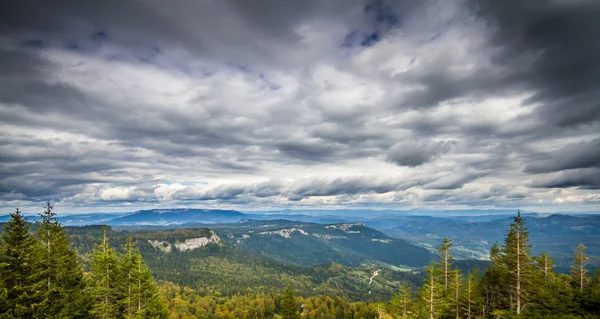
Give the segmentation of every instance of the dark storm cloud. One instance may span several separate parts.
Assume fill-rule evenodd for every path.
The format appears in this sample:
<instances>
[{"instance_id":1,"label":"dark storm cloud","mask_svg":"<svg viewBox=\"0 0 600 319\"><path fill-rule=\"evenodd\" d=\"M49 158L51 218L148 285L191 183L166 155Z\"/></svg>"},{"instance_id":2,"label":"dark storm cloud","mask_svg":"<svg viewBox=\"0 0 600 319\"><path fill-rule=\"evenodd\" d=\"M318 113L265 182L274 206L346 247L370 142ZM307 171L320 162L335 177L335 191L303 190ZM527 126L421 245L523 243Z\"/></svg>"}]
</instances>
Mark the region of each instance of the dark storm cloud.
<instances>
[{"instance_id":1,"label":"dark storm cloud","mask_svg":"<svg viewBox=\"0 0 600 319\"><path fill-rule=\"evenodd\" d=\"M519 70L518 84L535 90L535 94L527 102L539 105L534 113L539 119L561 127L571 127L600 121L600 64L597 59L600 54L600 42L596 41L600 32L600 2L593 0L570 1L566 0L548 1L543 0L525 1L514 0L502 1L472 1L477 13L489 21L494 29L493 41L500 51L495 58L498 63L514 70Z\"/></svg>"},{"instance_id":2,"label":"dark storm cloud","mask_svg":"<svg viewBox=\"0 0 600 319\"><path fill-rule=\"evenodd\" d=\"M107 40L137 50L160 50L162 46L176 46L204 55L246 65L276 63L282 66L286 63L295 62L293 52L301 47L301 39L296 30L298 23L313 19L338 21L347 19L347 15L364 7L365 1L350 0L320 1L316 0L283 2L274 0L246 1L230 0L213 2L184 0L165 7L163 1L126 1L110 0L98 2L88 1L64 0L49 2L30 0L7 2L0 13L0 31L19 35L29 41L31 34L48 38L50 44L72 49L88 51L96 43Z\"/></svg>"},{"instance_id":3,"label":"dark storm cloud","mask_svg":"<svg viewBox=\"0 0 600 319\"><path fill-rule=\"evenodd\" d=\"M574 144L570 144L557 151L538 155L538 156L543 158L535 161L525 166L525 172L532 173L545 173L571 169L585 168L600 167L600 138L597 138L589 142L583 142Z\"/></svg>"},{"instance_id":4,"label":"dark storm cloud","mask_svg":"<svg viewBox=\"0 0 600 319\"><path fill-rule=\"evenodd\" d=\"M453 141L432 142L422 141L404 141L395 144L387 151L387 161L402 166L406 166L415 167L431 161L448 152Z\"/></svg>"},{"instance_id":5,"label":"dark storm cloud","mask_svg":"<svg viewBox=\"0 0 600 319\"><path fill-rule=\"evenodd\" d=\"M600 169L594 168L589 168L587 169L580 169L568 170L545 176L534 180L531 186L541 188L561 188L578 187L582 189L600 189Z\"/></svg>"},{"instance_id":6,"label":"dark storm cloud","mask_svg":"<svg viewBox=\"0 0 600 319\"><path fill-rule=\"evenodd\" d=\"M588 141L599 125L599 43L591 40L598 31L598 4L593 1L518 2L512 1L478 3L469 12L462 1L311 0L307 1L250 0L198 1L185 0L166 5L161 1L46 1L25 0L6 3L0 13L0 201L64 199L80 204L139 202L246 204L293 201L302 204L314 201L377 203L378 198L464 204L522 200L531 195L525 187L596 189L600 138ZM535 105L533 113L507 106L509 116L487 107L486 100L509 98L519 94L531 95L522 109ZM557 140L581 141L560 149L552 148ZM487 190L495 182L511 185ZM481 103L480 110L463 106ZM478 183L488 176L496 180ZM494 34L489 44L486 31Z\"/></svg>"}]
</instances>

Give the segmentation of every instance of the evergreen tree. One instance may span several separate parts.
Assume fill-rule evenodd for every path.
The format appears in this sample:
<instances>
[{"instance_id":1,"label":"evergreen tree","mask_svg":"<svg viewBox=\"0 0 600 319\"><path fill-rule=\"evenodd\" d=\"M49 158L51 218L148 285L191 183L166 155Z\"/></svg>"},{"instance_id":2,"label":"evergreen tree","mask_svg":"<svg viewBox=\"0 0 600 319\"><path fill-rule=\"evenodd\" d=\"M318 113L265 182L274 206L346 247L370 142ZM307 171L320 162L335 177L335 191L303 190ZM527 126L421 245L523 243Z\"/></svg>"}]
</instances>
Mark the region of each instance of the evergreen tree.
<instances>
[{"instance_id":1,"label":"evergreen tree","mask_svg":"<svg viewBox=\"0 0 600 319\"><path fill-rule=\"evenodd\" d=\"M600 267L598 267L595 272L594 276L591 279L588 285L586 286L585 291L584 307L588 312L600 317Z\"/></svg>"},{"instance_id":2,"label":"evergreen tree","mask_svg":"<svg viewBox=\"0 0 600 319\"><path fill-rule=\"evenodd\" d=\"M125 253L120 256L119 264L120 268L120 274L123 279L123 285L121 285L121 294L125 297L122 301L125 315L126 318L134 318L134 315L137 311L138 305L138 301L142 301L139 295L141 292L138 285L138 276L139 278L137 253L132 238L128 237L125 247Z\"/></svg>"},{"instance_id":3,"label":"evergreen tree","mask_svg":"<svg viewBox=\"0 0 600 319\"><path fill-rule=\"evenodd\" d=\"M477 318L483 315L483 310L484 304L483 297L479 288L478 282L478 278L477 269L467 275L466 281L463 285L460 302L460 308L462 318L471 319Z\"/></svg>"},{"instance_id":4,"label":"evergreen tree","mask_svg":"<svg viewBox=\"0 0 600 319\"><path fill-rule=\"evenodd\" d=\"M151 272L143 262L141 254L136 248L132 239L128 238L125 248L125 253L121 255L119 259L120 275L123 280L120 289L120 293L123 297L122 302L122 306L125 318L167 318L167 309L161 301L157 286L153 279Z\"/></svg>"},{"instance_id":5,"label":"evergreen tree","mask_svg":"<svg viewBox=\"0 0 600 319\"><path fill-rule=\"evenodd\" d=\"M117 255L108 243L106 232L108 228L104 227L102 242L96 246L92 254L89 285L93 304L91 312L94 318L100 318L104 319L115 318L119 318L121 313L120 308L122 303L119 288L120 280L119 276Z\"/></svg>"},{"instance_id":6,"label":"evergreen tree","mask_svg":"<svg viewBox=\"0 0 600 319\"><path fill-rule=\"evenodd\" d=\"M452 241L448 238L444 238L438 249L438 254L439 260L437 269L441 272L442 280L444 287L444 292L448 294L450 279L450 273L451 269L450 260L452 259L451 252Z\"/></svg>"},{"instance_id":7,"label":"evergreen tree","mask_svg":"<svg viewBox=\"0 0 600 319\"><path fill-rule=\"evenodd\" d=\"M281 301L281 314L283 319L296 319L297 317L297 311L295 298L291 289L290 285L289 284L286 288L284 295Z\"/></svg>"},{"instance_id":8,"label":"evergreen tree","mask_svg":"<svg viewBox=\"0 0 600 319\"><path fill-rule=\"evenodd\" d=\"M530 249L531 245L528 242L528 232L524 225L525 219L521 215L519 210L516 216L510 226L503 248L502 260L509 279L508 285L511 291L509 298L510 309L515 311L519 317L523 309L527 304L533 291L530 286L533 278L534 270Z\"/></svg>"},{"instance_id":9,"label":"evergreen tree","mask_svg":"<svg viewBox=\"0 0 600 319\"><path fill-rule=\"evenodd\" d=\"M538 273L542 274L542 279L544 283L546 283L553 280L555 276L553 269L554 267L554 259L548 256L548 254L544 251L541 256L537 257L535 260L537 268Z\"/></svg>"},{"instance_id":10,"label":"evergreen tree","mask_svg":"<svg viewBox=\"0 0 600 319\"><path fill-rule=\"evenodd\" d=\"M424 303L424 307L421 307L421 312L424 317L431 319L439 318L445 306L443 295L444 291L444 285L437 282L435 278L436 276L436 266L434 262L432 262L429 267L425 267L427 274L427 278L420 292L421 301Z\"/></svg>"},{"instance_id":11,"label":"evergreen tree","mask_svg":"<svg viewBox=\"0 0 600 319\"><path fill-rule=\"evenodd\" d=\"M460 297L461 289L463 289L460 271L457 269L453 269L455 270L450 271L450 280L449 289L446 293L446 299L454 318L458 319L460 316Z\"/></svg>"},{"instance_id":12,"label":"evergreen tree","mask_svg":"<svg viewBox=\"0 0 600 319\"><path fill-rule=\"evenodd\" d=\"M70 246L70 240L56 218L56 214L52 212L53 208L48 201L44 213L40 214L41 221L37 222L37 234L43 248L38 251L38 262L36 266L36 271L39 276L36 286L36 293L41 301L37 310L39 315L44 317L73 318L82 318L88 316L90 301L86 292L82 269L77 259L77 254Z\"/></svg>"},{"instance_id":13,"label":"evergreen tree","mask_svg":"<svg viewBox=\"0 0 600 319\"><path fill-rule=\"evenodd\" d=\"M3 318L33 318L37 304L39 303L35 291L35 284L38 277L38 269L36 269L36 261L37 253L40 248L39 243L29 232L29 225L26 219L17 208L16 211L10 215L10 220L4 224L4 231L2 235L2 245L0 248L0 286L4 288L3 297L0 304L0 312Z\"/></svg>"},{"instance_id":14,"label":"evergreen tree","mask_svg":"<svg viewBox=\"0 0 600 319\"><path fill-rule=\"evenodd\" d=\"M410 290L407 286L403 285L399 290L399 294L394 294L388 304L389 306L387 311L397 317L402 319L406 319L411 318L412 312L412 295Z\"/></svg>"},{"instance_id":15,"label":"evergreen tree","mask_svg":"<svg viewBox=\"0 0 600 319\"><path fill-rule=\"evenodd\" d=\"M585 269L585 264L589 258L586 256L585 252L586 246L582 244L579 244L574 255L574 264L571 268L571 272L574 284L580 292L583 292L588 279L588 272L586 268Z\"/></svg>"},{"instance_id":16,"label":"evergreen tree","mask_svg":"<svg viewBox=\"0 0 600 319\"><path fill-rule=\"evenodd\" d=\"M503 260L502 250L498 242L495 242L490 249L490 258L491 264L487 269L481 281L481 283L485 292L485 304L484 306L489 312L503 308L507 306L507 302L509 291L506 286L507 278L507 274Z\"/></svg>"}]
</instances>

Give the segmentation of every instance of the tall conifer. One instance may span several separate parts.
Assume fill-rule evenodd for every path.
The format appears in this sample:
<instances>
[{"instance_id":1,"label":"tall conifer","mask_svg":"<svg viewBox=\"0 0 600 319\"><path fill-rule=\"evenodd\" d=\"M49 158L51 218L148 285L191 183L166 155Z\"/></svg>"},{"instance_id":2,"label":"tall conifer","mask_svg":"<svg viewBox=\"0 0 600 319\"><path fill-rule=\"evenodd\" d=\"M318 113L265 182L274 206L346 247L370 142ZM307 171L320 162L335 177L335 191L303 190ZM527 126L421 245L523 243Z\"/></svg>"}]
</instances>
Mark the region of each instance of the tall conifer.
<instances>
[{"instance_id":1,"label":"tall conifer","mask_svg":"<svg viewBox=\"0 0 600 319\"><path fill-rule=\"evenodd\" d=\"M91 313L94 318L108 319L111 318L119 318L121 314L120 306L122 305L119 289L121 284L121 279L119 275L117 255L108 242L107 233L107 226L103 230L103 235L101 243L96 245L92 254L92 258L89 283L91 296L93 300L93 304Z\"/></svg>"},{"instance_id":2,"label":"tall conifer","mask_svg":"<svg viewBox=\"0 0 600 319\"><path fill-rule=\"evenodd\" d=\"M3 318L33 318L37 304L38 306L39 301L35 292L35 286L38 276L36 265L37 252L40 248L39 243L29 231L29 225L26 219L17 208L16 211L10 215L10 220L4 224L4 231L2 235L2 245L0 249L0 285L5 290L2 294L4 298L0 302L0 312Z\"/></svg>"},{"instance_id":3,"label":"tall conifer","mask_svg":"<svg viewBox=\"0 0 600 319\"><path fill-rule=\"evenodd\" d=\"M588 280L588 272L585 266L586 263L589 258L586 256L585 252L586 246L582 244L579 244L574 255L574 263L571 268L571 272L574 284L580 292L583 292Z\"/></svg>"},{"instance_id":4,"label":"tall conifer","mask_svg":"<svg viewBox=\"0 0 600 319\"><path fill-rule=\"evenodd\" d=\"M82 269L77 259L77 254L70 246L70 240L58 220L49 201L44 211L41 215L41 221L37 221L37 234L42 247L38 251L36 270L39 277L36 286L36 293L41 301L37 310L39 316L65 318L63 317L76 318L86 317L89 311L90 301L86 292Z\"/></svg>"},{"instance_id":5,"label":"tall conifer","mask_svg":"<svg viewBox=\"0 0 600 319\"><path fill-rule=\"evenodd\" d=\"M530 251L530 246L528 236L528 232L524 225L525 219L521 214L519 210L511 223L503 248L503 254L502 259L504 268L507 272L509 281L508 285L510 289L509 301L510 307L519 316L525 306L527 301L532 293L531 284L534 272L533 261Z\"/></svg>"}]
</instances>

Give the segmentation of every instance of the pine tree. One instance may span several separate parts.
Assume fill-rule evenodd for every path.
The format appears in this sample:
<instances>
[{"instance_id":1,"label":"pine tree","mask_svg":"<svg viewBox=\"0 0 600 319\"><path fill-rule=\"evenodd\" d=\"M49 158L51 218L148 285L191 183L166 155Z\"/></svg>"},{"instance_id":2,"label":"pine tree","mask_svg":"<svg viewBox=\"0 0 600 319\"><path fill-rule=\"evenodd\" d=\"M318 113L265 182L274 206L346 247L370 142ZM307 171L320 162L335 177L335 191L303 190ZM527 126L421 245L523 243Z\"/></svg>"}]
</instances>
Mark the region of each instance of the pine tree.
<instances>
[{"instance_id":1,"label":"pine tree","mask_svg":"<svg viewBox=\"0 0 600 319\"><path fill-rule=\"evenodd\" d=\"M451 252L452 241L448 238L444 238L438 249L438 254L439 258L438 269L440 270L444 287L444 292L448 294L450 279L450 273L451 269L450 260L452 259Z\"/></svg>"},{"instance_id":2,"label":"pine tree","mask_svg":"<svg viewBox=\"0 0 600 319\"><path fill-rule=\"evenodd\" d=\"M134 315L137 311L138 306L137 302L139 299L138 277L139 277L137 264L138 264L137 252L134 245L132 238L129 236L125 246L125 253L120 256L119 264L120 270L120 274L123 279L123 284L121 287L122 292L120 293L124 296L123 303L124 313L126 318L134 318Z\"/></svg>"},{"instance_id":3,"label":"pine tree","mask_svg":"<svg viewBox=\"0 0 600 319\"><path fill-rule=\"evenodd\" d=\"M40 316L48 317L71 318L82 318L88 315L90 303L86 292L82 269L77 259L77 254L70 246L70 240L56 218L56 214L52 212L53 208L48 201L44 213L40 214L41 221L37 222L37 234L42 246L38 253L38 262L36 266L36 271L40 277L36 285L36 293L41 300L38 309Z\"/></svg>"},{"instance_id":4,"label":"pine tree","mask_svg":"<svg viewBox=\"0 0 600 319\"><path fill-rule=\"evenodd\" d=\"M507 277L507 272L503 260L502 250L499 243L495 242L490 249L490 258L491 264L487 269L481 281L485 292L485 309L489 312L503 308L507 305L506 301L508 298L509 291L506 287Z\"/></svg>"},{"instance_id":5,"label":"pine tree","mask_svg":"<svg viewBox=\"0 0 600 319\"><path fill-rule=\"evenodd\" d=\"M423 316L430 319L439 318L444 307L445 306L443 298L444 288L443 284L438 283L435 278L436 276L436 266L434 262L431 262L430 266L425 268L427 273L427 278L420 292L421 300L425 304Z\"/></svg>"},{"instance_id":6,"label":"pine tree","mask_svg":"<svg viewBox=\"0 0 600 319\"><path fill-rule=\"evenodd\" d=\"M401 313L400 311L400 314L402 319L410 318L409 317L412 312L410 311L412 302L412 295L410 290L407 286L403 285L400 289Z\"/></svg>"},{"instance_id":7,"label":"pine tree","mask_svg":"<svg viewBox=\"0 0 600 319\"><path fill-rule=\"evenodd\" d=\"M600 267L598 267L595 272L589 283L585 289L584 301L584 305L587 311L594 314L600 318Z\"/></svg>"},{"instance_id":8,"label":"pine tree","mask_svg":"<svg viewBox=\"0 0 600 319\"><path fill-rule=\"evenodd\" d=\"M574 283L580 292L583 292L588 279L588 272L586 268L585 269L585 264L589 258L586 256L585 252L586 246L582 244L579 244L574 255L574 264L571 268L571 272Z\"/></svg>"},{"instance_id":9,"label":"pine tree","mask_svg":"<svg viewBox=\"0 0 600 319\"><path fill-rule=\"evenodd\" d=\"M3 318L33 318L35 310L39 301L36 296L34 287L38 277L36 266L36 262L37 252L40 248L39 243L29 232L29 225L26 219L17 208L16 211L10 215L11 219L4 225L4 232L2 235L2 245L0 249L0 286L4 289L2 301L0 305L0 311Z\"/></svg>"},{"instance_id":10,"label":"pine tree","mask_svg":"<svg viewBox=\"0 0 600 319\"><path fill-rule=\"evenodd\" d=\"M463 318L470 319L476 318L483 315L483 297L479 289L478 282L478 275L476 270L470 273L469 273L463 286L460 303L461 303L461 313Z\"/></svg>"},{"instance_id":11,"label":"pine tree","mask_svg":"<svg viewBox=\"0 0 600 319\"><path fill-rule=\"evenodd\" d=\"M460 271L457 269L453 269L455 270L450 271L450 279L451 281L449 285L449 290L446 294L446 297L451 310L453 310L453 317L457 319L460 317L460 297L461 289L463 289Z\"/></svg>"},{"instance_id":12,"label":"pine tree","mask_svg":"<svg viewBox=\"0 0 600 319\"><path fill-rule=\"evenodd\" d=\"M147 266L143 263L141 255L137 254L136 264L138 268L136 279L138 285L136 303L137 301L137 311L134 318L154 318L158 319L167 318L167 309L161 300L158 287L152 276L150 271Z\"/></svg>"},{"instance_id":13,"label":"pine tree","mask_svg":"<svg viewBox=\"0 0 600 319\"><path fill-rule=\"evenodd\" d=\"M542 275L543 281L544 282L546 283L553 280L555 276L553 269L554 267L554 259L548 256L548 254L544 251L541 256L537 257L535 261L536 261L536 264L538 272Z\"/></svg>"},{"instance_id":14,"label":"pine tree","mask_svg":"<svg viewBox=\"0 0 600 319\"><path fill-rule=\"evenodd\" d=\"M388 312L399 318L404 319L410 318L412 305L412 295L409 287L402 285L399 290L399 294L394 294L389 302Z\"/></svg>"},{"instance_id":15,"label":"pine tree","mask_svg":"<svg viewBox=\"0 0 600 319\"><path fill-rule=\"evenodd\" d=\"M119 308L121 303L121 297L119 289L120 280L119 276L117 255L108 243L107 232L107 227L104 227L102 242L96 245L92 255L89 284L93 301L92 309L90 313L96 318L108 319L111 318L119 318L121 313Z\"/></svg>"},{"instance_id":16,"label":"pine tree","mask_svg":"<svg viewBox=\"0 0 600 319\"><path fill-rule=\"evenodd\" d=\"M120 291L123 297L121 306L124 310L124 314L125 318L167 318L167 309L161 301L157 286L153 279L151 272L143 262L141 254L136 248L132 239L128 238L125 248L125 253L120 256L119 261L120 275L123 280Z\"/></svg>"},{"instance_id":17,"label":"pine tree","mask_svg":"<svg viewBox=\"0 0 600 319\"><path fill-rule=\"evenodd\" d=\"M528 232L524 225L525 218L522 217L519 210L516 216L510 226L503 248L503 253L502 260L508 275L509 283L511 287L511 293L509 296L511 310L515 310L519 317L531 293L530 285L534 271L530 249L531 245L528 242Z\"/></svg>"},{"instance_id":18,"label":"pine tree","mask_svg":"<svg viewBox=\"0 0 600 319\"><path fill-rule=\"evenodd\" d=\"M296 303L295 298L291 289L290 285L288 285L285 290L284 295L281 301L281 314L283 319L296 319L297 317L296 312L297 314Z\"/></svg>"}]
</instances>

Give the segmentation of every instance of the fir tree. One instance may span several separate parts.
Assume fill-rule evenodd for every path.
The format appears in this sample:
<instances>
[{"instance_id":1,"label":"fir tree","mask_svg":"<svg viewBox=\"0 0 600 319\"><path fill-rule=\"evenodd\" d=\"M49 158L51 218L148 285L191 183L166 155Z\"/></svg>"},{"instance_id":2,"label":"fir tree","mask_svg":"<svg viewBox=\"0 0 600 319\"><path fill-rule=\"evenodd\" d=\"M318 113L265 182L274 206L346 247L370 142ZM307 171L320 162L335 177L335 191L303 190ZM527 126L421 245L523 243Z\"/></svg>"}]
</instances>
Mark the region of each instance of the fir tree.
<instances>
[{"instance_id":1,"label":"fir tree","mask_svg":"<svg viewBox=\"0 0 600 319\"><path fill-rule=\"evenodd\" d=\"M448 293L449 286L450 280L450 273L451 269L450 260L452 259L451 252L452 241L448 238L444 238L438 249L438 254L439 258L438 267L437 267L441 273L443 285L444 285L444 292Z\"/></svg>"},{"instance_id":2,"label":"fir tree","mask_svg":"<svg viewBox=\"0 0 600 319\"><path fill-rule=\"evenodd\" d=\"M104 227L102 242L96 246L92 254L92 259L90 273L90 279L89 283L91 295L93 302L91 313L94 318L98 318L107 319L120 317L121 312L119 308L121 303L121 297L119 291L119 284L121 284L118 271L118 264L117 255L108 243L106 232L108 228Z\"/></svg>"},{"instance_id":3,"label":"fir tree","mask_svg":"<svg viewBox=\"0 0 600 319\"><path fill-rule=\"evenodd\" d=\"M534 271L530 249L531 245L528 242L528 232L524 225L525 218L522 217L519 210L516 216L510 226L503 248L502 262L507 273L509 282L508 284L511 289L509 297L509 302L511 309L516 311L517 316L519 317L532 292L530 285Z\"/></svg>"},{"instance_id":4,"label":"fir tree","mask_svg":"<svg viewBox=\"0 0 600 319\"><path fill-rule=\"evenodd\" d=\"M283 319L296 319L297 317L296 301L290 286L289 284L286 288L284 295L281 301L281 314Z\"/></svg>"},{"instance_id":5,"label":"fir tree","mask_svg":"<svg viewBox=\"0 0 600 319\"><path fill-rule=\"evenodd\" d=\"M448 301L450 307L453 312L453 317L457 319L460 317L460 297L461 289L463 289L460 271L457 269L453 269L455 270L450 271L450 280L449 289L446 293L446 297Z\"/></svg>"},{"instance_id":6,"label":"fir tree","mask_svg":"<svg viewBox=\"0 0 600 319\"><path fill-rule=\"evenodd\" d=\"M436 281L436 267L434 262L431 262L430 266L425 268L427 273L427 278L423 286L420 291L421 301L424 302L424 307L422 307L422 311L424 316L430 319L439 318L445 305L443 300L444 286Z\"/></svg>"},{"instance_id":7,"label":"fir tree","mask_svg":"<svg viewBox=\"0 0 600 319\"><path fill-rule=\"evenodd\" d=\"M504 307L506 305L506 301L509 291L506 287L507 278L507 274L503 260L502 250L501 249L499 243L495 242L490 249L490 257L491 265L487 269L481 281L485 292L485 309L488 309L490 312Z\"/></svg>"},{"instance_id":8,"label":"fir tree","mask_svg":"<svg viewBox=\"0 0 600 319\"><path fill-rule=\"evenodd\" d=\"M583 292L588 279L588 272L586 268L585 269L585 264L589 258L586 256L585 252L586 246L582 244L579 244L574 255L574 264L571 268L571 272L574 283L580 292Z\"/></svg>"},{"instance_id":9,"label":"fir tree","mask_svg":"<svg viewBox=\"0 0 600 319\"><path fill-rule=\"evenodd\" d=\"M36 292L41 300L38 309L39 314L46 317L73 318L86 317L90 306L89 299L85 290L85 284L81 267L77 259L77 254L70 246L70 240L56 218L56 214L52 212L53 208L48 201L44 213L40 214L41 221L37 222L37 234L42 246L38 253L38 262L36 266L39 277L36 287Z\"/></svg>"},{"instance_id":10,"label":"fir tree","mask_svg":"<svg viewBox=\"0 0 600 319\"><path fill-rule=\"evenodd\" d=\"M138 262L137 253L132 238L128 237L125 247L125 253L121 255L119 260L120 272L123 279L123 284L121 287L122 292L120 293L124 296L123 303L124 313L126 318L133 318L138 308L137 302L140 298L139 297L138 279L139 275L137 266Z\"/></svg>"},{"instance_id":11,"label":"fir tree","mask_svg":"<svg viewBox=\"0 0 600 319\"><path fill-rule=\"evenodd\" d=\"M584 306L586 310L590 313L594 314L600 318L600 266L596 270L594 275L585 289L584 302Z\"/></svg>"},{"instance_id":12,"label":"fir tree","mask_svg":"<svg viewBox=\"0 0 600 319\"><path fill-rule=\"evenodd\" d=\"M479 289L478 280L477 269L467 275L466 281L463 285L460 302L461 306L461 313L463 318L470 319L478 318L479 316L483 315L483 306L484 308L483 297Z\"/></svg>"},{"instance_id":13,"label":"fir tree","mask_svg":"<svg viewBox=\"0 0 600 319\"><path fill-rule=\"evenodd\" d=\"M2 245L0 249L0 285L4 290L0 306L0 311L3 318L33 318L37 304L39 303L35 291L35 284L39 276L36 267L36 257L37 253L40 248L39 243L29 232L29 225L26 219L17 208L16 211L10 215L11 219L4 225L4 232L2 235Z\"/></svg>"},{"instance_id":14,"label":"fir tree","mask_svg":"<svg viewBox=\"0 0 600 319\"><path fill-rule=\"evenodd\" d=\"M406 319L411 317L412 311L411 312L412 305L412 295L410 289L404 285L400 287L398 294L394 294L389 302L388 312L402 319Z\"/></svg>"},{"instance_id":15,"label":"fir tree","mask_svg":"<svg viewBox=\"0 0 600 319\"><path fill-rule=\"evenodd\" d=\"M538 272L542 275L543 282L548 283L546 282L551 281L554 279L555 275L553 270L554 266L554 259L548 256L548 254L544 251L541 256L537 257L535 261L536 261L536 264Z\"/></svg>"},{"instance_id":16,"label":"fir tree","mask_svg":"<svg viewBox=\"0 0 600 319\"><path fill-rule=\"evenodd\" d=\"M124 311L125 318L167 318L167 309L161 301L157 286L148 267L143 263L142 256L136 248L132 239L128 238L125 248L125 253L121 255L119 264L122 281L121 290L121 295L125 297L122 300L122 307Z\"/></svg>"}]
</instances>

